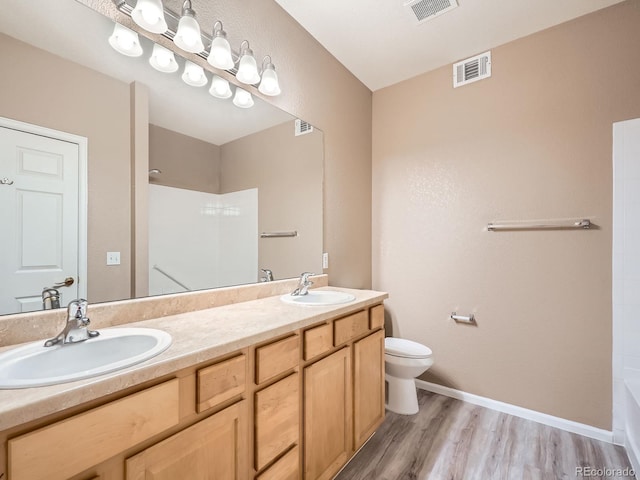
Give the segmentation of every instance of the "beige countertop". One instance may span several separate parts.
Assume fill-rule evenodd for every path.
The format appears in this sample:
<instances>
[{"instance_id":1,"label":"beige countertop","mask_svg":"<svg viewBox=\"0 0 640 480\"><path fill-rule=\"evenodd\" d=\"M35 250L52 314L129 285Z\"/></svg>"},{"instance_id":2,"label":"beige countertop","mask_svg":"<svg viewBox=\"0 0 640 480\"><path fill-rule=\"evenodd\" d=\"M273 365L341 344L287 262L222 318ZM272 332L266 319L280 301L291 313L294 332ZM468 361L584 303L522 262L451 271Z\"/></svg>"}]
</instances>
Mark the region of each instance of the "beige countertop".
<instances>
[{"instance_id":1,"label":"beige countertop","mask_svg":"<svg viewBox=\"0 0 640 480\"><path fill-rule=\"evenodd\" d=\"M331 306L303 306L286 304L279 299L280 295L138 322L127 323L120 326L156 328L168 332L172 337L172 344L166 351L147 361L119 371L87 379L50 386L22 389L0 390L0 431L28 422L183 369L322 321L378 304L389 296L385 293L373 291L330 287L326 289L348 292L356 297L355 301L346 304Z\"/></svg>"}]
</instances>

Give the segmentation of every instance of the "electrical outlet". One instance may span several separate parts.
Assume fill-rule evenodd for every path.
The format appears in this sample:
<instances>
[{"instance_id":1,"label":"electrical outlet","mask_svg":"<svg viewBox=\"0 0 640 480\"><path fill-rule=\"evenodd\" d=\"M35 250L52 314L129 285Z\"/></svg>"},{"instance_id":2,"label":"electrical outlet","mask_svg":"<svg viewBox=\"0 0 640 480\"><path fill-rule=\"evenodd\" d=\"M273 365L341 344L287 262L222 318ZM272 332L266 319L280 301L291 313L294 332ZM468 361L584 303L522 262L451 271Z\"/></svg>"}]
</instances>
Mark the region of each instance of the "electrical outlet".
<instances>
[{"instance_id":1,"label":"electrical outlet","mask_svg":"<svg viewBox=\"0 0 640 480\"><path fill-rule=\"evenodd\" d=\"M106 264L109 265L120 265L120 252L107 252L107 259Z\"/></svg>"},{"instance_id":2,"label":"electrical outlet","mask_svg":"<svg viewBox=\"0 0 640 480\"><path fill-rule=\"evenodd\" d=\"M328 269L329 267L329 255L326 251L322 256L322 263L323 269Z\"/></svg>"}]
</instances>

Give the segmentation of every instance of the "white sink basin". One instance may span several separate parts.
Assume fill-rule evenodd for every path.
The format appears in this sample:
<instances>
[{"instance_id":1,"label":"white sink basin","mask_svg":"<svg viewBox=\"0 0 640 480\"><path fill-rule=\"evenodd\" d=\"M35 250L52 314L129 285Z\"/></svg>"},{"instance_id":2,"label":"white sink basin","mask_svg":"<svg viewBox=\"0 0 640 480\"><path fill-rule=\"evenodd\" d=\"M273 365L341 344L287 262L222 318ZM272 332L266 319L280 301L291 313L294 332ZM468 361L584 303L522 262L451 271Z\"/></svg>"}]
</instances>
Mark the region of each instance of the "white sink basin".
<instances>
[{"instance_id":1,"label":"white sink basin","mask_svg":"<svg viewBox=\"0 0 640 480\"><path fill-rule=\"evenodd\" d=\"M100 335L82 342L48 347L43 346L44 340L31 343L0 354L0 389L9 389L45 386L92 377L125 368L152 358L167 349L171 343L171 336L164 331L147 328L113 328L100 331Z\"/></svg>"},{"instance_id":2,"label":"white sink basin","mask_svg":"<svg viewBox=\"0 0 640 480\"><path fill-rule=\"evenodd\" d=\"M351 294L343 292L327 290L309 290L307 295L295 296L288 294L281 296L281 300L286 303L307 306L328 306L342 304L351 302L355 300L355 296Z\"/></svg>"}]
</instances>

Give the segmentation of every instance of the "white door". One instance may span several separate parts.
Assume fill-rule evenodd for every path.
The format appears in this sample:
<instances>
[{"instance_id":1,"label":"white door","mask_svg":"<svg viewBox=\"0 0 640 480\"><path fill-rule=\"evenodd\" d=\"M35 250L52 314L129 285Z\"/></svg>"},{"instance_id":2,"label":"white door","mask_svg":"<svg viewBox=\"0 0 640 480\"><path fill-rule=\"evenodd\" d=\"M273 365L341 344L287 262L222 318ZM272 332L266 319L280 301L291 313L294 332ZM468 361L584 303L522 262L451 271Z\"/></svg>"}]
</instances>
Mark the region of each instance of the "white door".
<instances>
[{"instance_id":1,"label":"white door","mask_svg":"<svg viewBox=\"0 0 640 480\"><path fill-rule=\"evenodd\" d=\"M42 308L42 289L64 282L70 276L74 281L71 286L60 288L62 307L78 296L78 253L79 231L78 221L79 201L79 148L77 144L0 126L0 259L0 314L38 310Z\"/></svg>"}]
</instances>

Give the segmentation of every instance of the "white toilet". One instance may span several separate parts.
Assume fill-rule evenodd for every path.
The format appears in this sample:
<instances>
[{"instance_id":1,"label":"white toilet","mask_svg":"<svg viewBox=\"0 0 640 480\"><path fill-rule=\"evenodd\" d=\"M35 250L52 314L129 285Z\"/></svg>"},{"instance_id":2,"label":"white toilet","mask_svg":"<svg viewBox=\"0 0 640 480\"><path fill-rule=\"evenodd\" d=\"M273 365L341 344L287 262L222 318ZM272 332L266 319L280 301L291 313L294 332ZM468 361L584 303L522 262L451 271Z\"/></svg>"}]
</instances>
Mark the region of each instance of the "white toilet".
<instances>
[{"instance_id":1,"label":"white toilet","mask_svg":"<svg viewBox=\"0 0 640 480\"><path fill-rule=\"evenodd\" d=\"M408 415L416 414L419 410L415 382L415 378L422 374L434 363L431 349L419 343L401 338L387 337L385 341L385 377L387 384L387 400L385 405L388 410L396 413Z\"/></svg>"}]
</instances>

